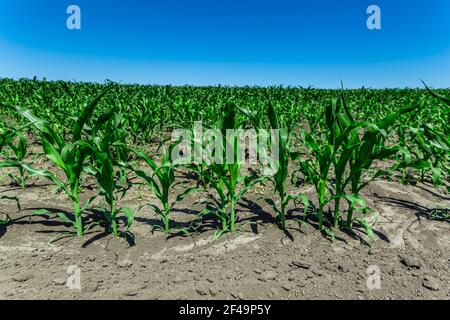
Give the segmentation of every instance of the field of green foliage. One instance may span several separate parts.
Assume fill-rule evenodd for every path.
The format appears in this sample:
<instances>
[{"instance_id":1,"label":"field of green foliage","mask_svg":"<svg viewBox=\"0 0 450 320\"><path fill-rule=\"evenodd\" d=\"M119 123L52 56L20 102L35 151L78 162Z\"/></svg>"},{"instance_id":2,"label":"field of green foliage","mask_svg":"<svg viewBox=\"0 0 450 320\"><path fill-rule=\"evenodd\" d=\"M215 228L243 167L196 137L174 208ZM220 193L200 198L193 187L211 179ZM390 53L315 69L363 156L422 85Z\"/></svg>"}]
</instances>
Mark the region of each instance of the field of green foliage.
<instances>
[{"instance_id":1,"label":"field of green foliage","mask_svg":"<svg viewBox=\"0 0 450 320\"><path fill-rule=\"evenodd\" d=\"M119 205L121 197L137 183L144 183L159 201L159 205L149 204L161 223L155 228L167 234L174 232L190 233L191 228L176 229L171 218L171 210L175 202L188 198L200 190L210 193L216 201L204 205L196 220L199 224L206 217L217 220L216 238L235 231L241 220L236 209L241 198L261 183L273 190L273 197L259 200L270 205L275 222L282 228L288 228L290 223L304 223L311 219L315 220L324 236L332 238L337 230L359 228L372 237L372 224L366 217L372 211L360 192L374 179L388 177L404 184L428 183L446 192L450 191L450 90L412 89L384 90L322 90L310 88L204 87L182 87L54 82L0 79L0 174L3 184L14 184L25 189L30 181L39 177L46 179L66 194L73 207L73 214L57 213L58 217L70 227L71 234L81 237L90 228L88 216L94 197L83 203L79 200L85 180L92 177L97 183L96 198L103 198L107 206L100 209L105 218L101 225L116 236L132 236L134 211ZM228 129L278 129L279 159L274 176L263 176L260 170L247 171L245 163L180 163L171 159L171 151L177 143L169 138L172 131L181 128L193 131L195 121L202 121L203 126L224 132ZM291 194L287 186L292 183L313 185L316 198L310 199L304 194ZM41 148L51 166L45 170L27 154L32 146ZM176 172L189 172L196 183L183 186L183 191L174 195L174 187L178 184ZM448 207L434 210L430 217L449 220ZM291 219L286 206L296 206L304 213L301 218ZM10 224L13 213L0 210L0 224ZM0 202L15 202L20 206L20 198L0 195ZM236 136L221 142L237 148ZM48 211L33 214L50 215Z\"/></svg>"}]
</instances>

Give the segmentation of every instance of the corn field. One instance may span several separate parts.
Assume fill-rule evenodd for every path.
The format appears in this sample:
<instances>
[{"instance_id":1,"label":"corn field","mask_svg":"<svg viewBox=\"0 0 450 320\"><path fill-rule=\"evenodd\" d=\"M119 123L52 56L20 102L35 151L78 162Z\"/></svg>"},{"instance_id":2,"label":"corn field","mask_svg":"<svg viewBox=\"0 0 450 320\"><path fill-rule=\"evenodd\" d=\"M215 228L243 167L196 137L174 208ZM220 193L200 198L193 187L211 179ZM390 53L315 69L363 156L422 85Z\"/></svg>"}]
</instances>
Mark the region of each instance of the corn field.
<instances>
[{"instance_id":1,"label":"corn field","mask_svg":"<svg viewBox=\"0 0 450 320\"><path fill-rule=\"evenodd\" d=\"M67 232L52 240L73 236L80 237L94 230L101 229L115 236L134 239L133 226L136 211L122 204L124 195L139 184L158 201L147 205L159 221L152 229L156 232L185 235L198 232L206 220L214 221L214 239L239 231L246 221L241 216L240 205L245 196L262 187L270 189L271 196L253 200L270 206L272 220L281 230L313 224L322 235L332 240L339 231L362 230L371 239L374 235L376 210L368 205L361 192L374 180L384 178L406 184L427 183L444 192L450 192L450 90L431 90L424 84L424 89L356 90L323 90L310 88L196 87L181 87L55 82L1 79L0 84L0 172L2 183L26 190L38 179L45 180L66 197L73 209L71 213L37 210L29 216L58 217L67 227ZM273 176L262 175L258 164L250 171L247 165L238 162L218 164L176 162L170 155L178 143L170 139L171 132L180 128L193 132L198 121L221 132L233 129L278 129L278 169ZM177 203L194 197L200 191L210 196L199 204L203 207L189 226L180 228L171 215ZM12 203L20 212L21 198L9 195L0 197L0 225L13 224L15 212L5 211L4 203ZM450 220L450 211L444 206L433 211L428 218ZM313 186L314 196L293 192L298 185ZM86 201L79 200L88 187L96 193ZM180 175L191 177L189 184L180 179ZM236 141L221 141L236 148ZM93 207L101 218L91 216Z\"/></svg>"}]
</instances>

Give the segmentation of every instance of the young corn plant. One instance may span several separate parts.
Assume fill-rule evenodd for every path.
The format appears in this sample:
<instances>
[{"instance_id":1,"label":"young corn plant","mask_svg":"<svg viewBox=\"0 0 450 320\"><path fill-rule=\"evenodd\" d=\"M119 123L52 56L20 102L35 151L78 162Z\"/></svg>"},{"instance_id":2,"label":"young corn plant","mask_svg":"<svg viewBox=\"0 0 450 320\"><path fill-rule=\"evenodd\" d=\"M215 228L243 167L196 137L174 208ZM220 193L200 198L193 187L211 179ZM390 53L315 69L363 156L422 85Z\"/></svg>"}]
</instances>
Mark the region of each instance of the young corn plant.
<instances>
[{"instance_id":1,"label":"young corn plant","mask_svg":"<svg viewBox=\"0 0 450 320\"><path fill-rule=\"evenodd\" d=\"M416 169L421 170L422 174L421 175L423 181L424 172L430 171L431 173L432 180L435 186L441 186L444 184L448 192L450 192L450 185L442 182L450 178L450 99L433 91L429 87L424 84L429 94L449 107L445 114L446 118L445 121L440 128L428 123L421 123L420 128L415 130L414 135L415 139L412 141L420 152L414 152L414 156L415 160L411 161L410 165Z\"/></svg>"},{"instance_id":2,"label":"young corn plant","mask_svg":"<svg viewBox=\"0 0 450 320\"><path fill-rule=\"evenodd\" d=\"M13 150L14 152L19 153L24 149L26 150L26 140L22 140L23 135L19 131L7 129L2 125L0 128L0 155L4 155L4 148L8 147ZM23 170L20 164L23 158L20 153L17 157L17 159L10 159L8 155L6 160L0 160L0 168L18 168L21 173L21 177L23 177ZM20 203L18 198L14 196L4 196L0 196L0 200L6 200L15 201L17 205L19 212L20 210ZM0 225L4 225L9 223L10 219L9 215L3 212L1 217L0 215ZM17 147L13 142L16 136L19 136L19 142ZM20 150L15 151L14 147ZM25 143L25 147L21 146Z\"/></svg>"},{"instance_id":3,"label":"young corn plant","mask_svg":"<svg viewBox=\"0 0 450 320\"><path fill-rule=\"evenodd\" d=\"M134 235L129 231L134 221L133 211L127 207L120 207L116 206L117 200L116 192L117 194L119 188L117 184L115 171L114 162L110 152L110 142L108 139L109 135L107 133L103 140L103 141L98 137L94 138L92 153L93 155L93 163L92 168L98 184L100 188L100 193L108 204L110 210L102 209L104 208L99 209L104 215L113 233L114 237L122 236L126 237L128 234L134 241ZM119 214L123 214L126 218L125 231L119 231ZM126 188L122 193L122 197L126 194Z\"/></svg>"},{"instance_id":4,"label":"young corn plant","mask_svg":"<svg viewBox=\"0 0 450 320\"><path fill-rule=\"evenodd\" d=\"M102 98L111 88L111 86L105 90L84 108L76 120L72 130L72 142L66 142L62 136L54 130L50 124L34 115L31 110L27 109L17 108L17 111L33 125L41 133L41 141L45 155L57 168L61 169L64 174L65 180L60 179L57 175L45 170L37 170L25 165L22 166L33 176L41 176L46 178L53 182L55 186L64 191L73 204L74 216L73 220L63 212L57 214L63 221L74 226L78 237L82 237L84 232L83 219L82 215L94 198L91 198L83 204L80 203L79 194L81 186L82 175L87 167L87 159L91 156L92 146L88 141L82 139L83 128L91 117L96 106ZM35 213L37 214L46 215L50 213L44 210Z\"/></svg>"},{"instance_id":5,"label":"young corn plant","mask_svg":"<svg viewBox=\"0 0 450 320\"><path fill-rule=\"evenodd\" d=\"M289 162L291 158L291 152L289 148L289 139L290 133L287 128L280 128L279 120L277 113L272 104L269 102L268 116L271 124L271 128L277 130L279 137L278 141L279 147L279 162L278 169L273 178L275 189L280 199L280 206L278 209L272 199L266 199L266 202L271 205L277 214L278 220L282 229L286 229L286 208L290 201L294 201L295 204L298 199L302 199L304 210L304 214L305 218L309 205L309 200L305 194L288 194L286 186L287 180L289 173Z\"/></svg>"},{"instance_id":6,"label":"young corn plant","mask_svg":"<svg viewBox=\"0 0 450 320\"><path fill-rule=\"evenodd\" d=\"M306 179L314 185L318 200L319 206L314 211L318 219L319 225L319 230L333 236L333 231L324 226L325 212L326 206L331 202L333 198L331 194L330 181L333 164L337 164L338 154L344 141L345 135L337 135L339 117L337 100L333 99L331 104L327 106L321 122L319 134L314 134L315 126L310 123L311 132L304 129L300 133L300 143L305 146L307 151L305 156L298 155L298 161L300 166L300 170L304 175ZM341 194L344 188L342 181L344 170L336 170L336 194ZM339 169L345 169L350 153L346 151L346 157L340 158ZM339 204L337 204L336 211L339 211ZM350 130L346 130L347 135ZM330 226L330 221L327 221Z\"/></svg>"},{"instance_id":7,"label":"young corn plant","mask_svg":"<svg viewBox=\"0 0 450 320\"><path fill-rule=\"evenodd\" d=\"M350 171L348 176L344 183L344 189L349 182L352 195L345 197L349 205L346 221L346 227L351 229L354 221L366 229L369 234L372 234L371 229L367 222L364 218L354 218L353 214L357 206L355 206L355 198L357 204L362 197L360 196L361 190L367 186L373 180L386 173L386 170L376 169L374 173L370 175L369 171L376 168L373 165L375 161L380 161L389 159L400 153L404 155L409 152L399 145L388 146L388 139L393 126L402 118L402 116L416 110L415 105L401 109L395 113L389 115L375 123L364 123L360 126L364 129L364 133L361 138L354 130L347 145L358 147L352 149L349 163ZM369 178L364 181L364 175L368 174ZM351 123L355 123L354 119L350 118ZM397 167L394 165L390 171L394 170ZM343 103L345 108L345 100L342 98Z\"/></svg>"},{"instance_id":8,"label":"young corn plant","mask_svg":"<svg viewBox=\"0 0 450 320\"><path fill-rule=\"evenodd\" d=\"M272 179L274 184L275 192L278 196L280 200L280 205L278 208L273 199L264 199L270 205L277 214L277 220L280 226L283 230L286 229L286 209L291 201L297 202L296 201L301 198L304 206L304 215L306 215L309 205L309 201L305 194L288 194L286 185L289 172L288 164L291 158L296 153L291 153L289 146L290 129L289 131L287 127L281 128L278 113L269 99L267 114L272 132L276 137L275 142L268 138L268 143L273 142L277 143L278 147L275 152L278 152L278 159L274 165L275 173ZM257 129L263 129L263 122L260 113L239 108L250 120Z\"/></svg>"},{"instance_id":9,"label":"young corn plant","mask_svg":"<svg viewBox=\"0 0 450 320\"><path fill-rule=\"evenodd\" d=\"M3 168L10 166L8 165L16 162L8 159L7 150L4 149L10 148L16 136L16 132L14 130L8 129L5 126L1 125L0 128L0 156L2 156L2 158L0 161L0 166Z\"/></svg>"},{"instance_id":10,"label":"young corn plant","mask_svg":"<svg viewBox=\"0 0 450 320\"><path fill-rule=\"evenodd\" d=\"M13 201L16 203L18 211L22 210L21 209L20 202L18 197L10 196L0 196L0 201L2 200L6 200ZM6 213L0 211L0 226L8 224L11 220L10 216Z\"/></svg>"},{"instance_id":11,"label":"young corn plant","mask_svg":"<svg viewBox=\"0 0 450 320\"><path fill-rule=\"evenodd\" d=\"M170 214L174 206L177 202L181 201L187 196L196 190L194 187L188 188L176 197L175 201L170 202L170 195L175 185L175 170L180 164L171 160L172 149L176 146L171 145L168 152L163 148L161 164L157 164L149 155L136 149L132 150L135 154L137 158L143 160L151 170L150 173L140 169L136 169L132 168L136 175L145 181L147 185L152 191L161 204L161 208L153 204L148 204L160 218L162 225L155 225L153 229L160 229L164 234L168 235L173 231L178 231L183 233L187 233L187 230L180 228L172 228Z\"/></svg>"},{"instance_id":12,"label":"young corn plant","mask_svg":"<svg viewBox=\"0 0 450 320\"><path fill-rule=\"evenodd\" d=\"M109 206L109 210L98 208L104 215L108 224L112 231L114 237L130 235L134 242L134 235L129 231L134 221L133 211L127 207L117 207L117 194L122 188L121 197L125 196L127 189L123 188L119 186L122 175L125 171L126 164L122 161L118 160L114 157L113 152L118 148L127 148L122 140L115 134L116 114L115 108L110 111L106 112L99 117L91 134L94 138L92 140L92 174L96 177L97 183L100 189L100 195L102 195ZM126 217L125 231L119 231L119 216L121 213ZM116 179L116 167L119 172L119 179ZM100 133L102 128L103 135Z\"/></svg>"},{"instance_id":13,"label":"young corn plant","mask_svg":"<svg viewBox=\"0 0 450 320\"><path fill-rule=\"evenodd\" d=\"M222 154L221 161L212 161L205 169L200 175L207 181L208 186L215 190L219 197L217 210L205 209L200 214L200 218L207 215L213 216L219 220L222 229L216 231L213 239L217 239L224 234L230 232L235 232L238 220L236 207L239 201L253 186L264 181L267 177L255 177L243 175L241 171L244 163L241 152L241 147L236 132L239 127L237 116L236 107L234 104L226 104L223 113L223 118L219 121L218 128L220 132L220 141L216 141L219 147L214 149L210 157L215 159L218 152ZM226 156L231 152L233 157L232 161Z\"/></svg>"},{"instance_id":14,"label":"young corn plant","mask_svg":"<svg viewBox=\"0 0 450 320\"><path fill-rule=\"evenodd\" d=\"M314 211L318 218L319 226L319 230L327 232L329 231L323 224L325 207L331 200L329 193L328 179L331 166L332 166L332 146L328 144L323 144L313 137L311 133L302 130L301 135L301 141L308 148L307 158L303 159L299 158L300 171L305 175L306 179L314 185L320 207L314 209Z\"/></svg>"},{"instance_id":15,"label":"young corn plant","mask_svg":"<svg viewBox=\"0 0 450 320\"><path fill-rule=\"evenodd\" d=\"M16 202L17 208L20 212L21 208L19 198L12 196L0 196L0 201L3 200L7 200ZM6 213L0 211L0 226L8 224L11 220L10 216Z\"/></svg>"},{"instance_id":16,"label":"young corn plant","mask_svg":"<svg viewBox=\"0 0 450 320\"><path fill-rule=\"evenodd\" d=\"M372 169L374 160L384 160L404 151L399 146L387 147L388 129L404 114L413 111L413 107L403 109L397 113L390 115L375 123L361 122L354 121L343 95L338 99L333 99L332 103L325 110L323 122L321 122L321 134L316 138L313 132L301 131L302 142L307 148L309 157L299 160L301 171L314 184L318 198L319 207L316 211L319 222L319 229L334 238L333 230L324 226L325 210L328 205L334 201L334 207L332 215L332 221L326 221L329 226L338 229L342 223L341 200L345 200L348 204L347 217L344 224L345 228L352 229L352 224L355 220L365 229L368 236L372 235L372 229L364 217L367 211L366 203L360 192L371 181L386 173L382 170L378 170L366 181L362 178ZM355 211L359 211L363 214L363 218L353 217Z\"/></svg>"},{"instance_id":17,"label":"young corn plant","mask_svg":"<svg viewBox=\"0 0 450 320\"><path fill-rule=\"evenodd\" d=\"M105 130L108 132L105 132L106 138L110 141L109 146L109 150L111 160L113 160L113 163L118 169L119 182L121 186L125 188L128 184L126 168L123 164L127 163L130 157L130 151L127 145L127 136L128 134L127 127L125 127L125 114L122 112L117 112L115 107L112 113L110 112L105 113L104 117L110 116L106 125Z\"/></svg>"},{"instance_id":18,"label":"young corn plant","mask_svg":"<svg viewBox=\"0 0 450 320\"><path fill-rule=\"evenodd\" d=\"M11 139L6 142L9 147L11 151L7 158L11 165L12 166L16 167L18 171L18 175L10 173L8 175L14 182L22 188L20 189L25 189L25 181L26 183L25 175L25 171L23 167L19 164L23 162L27 155L27 141L24 134L19 131L15 131L16 139ZM13 141L17 139L17 142Z\"/></svg>"}]
</instances>

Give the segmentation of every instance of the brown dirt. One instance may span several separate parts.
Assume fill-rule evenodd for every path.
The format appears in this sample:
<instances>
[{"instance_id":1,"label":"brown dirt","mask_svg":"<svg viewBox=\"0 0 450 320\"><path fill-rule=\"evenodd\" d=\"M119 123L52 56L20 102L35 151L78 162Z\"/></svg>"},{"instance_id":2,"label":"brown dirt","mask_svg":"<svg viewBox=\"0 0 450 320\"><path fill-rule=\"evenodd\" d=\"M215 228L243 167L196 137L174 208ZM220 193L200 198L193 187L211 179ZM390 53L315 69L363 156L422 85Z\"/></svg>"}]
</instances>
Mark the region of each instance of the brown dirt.
<instances>
[{"instance_id":1,"label":"brown dirt","mask_svg":"<svg viewBox=\"0 0 450 320\"><path fill-rule=\"evenodd\" d=\"M4 186L0 187L0 194L20 196L22 209L19 213L12 203L2 201L0 211L9 213L13 221L7 227L0 227L0 299L437 299L450 299L450 224L446 221L431 221L425 218L427 210L450 203L450 199L427 185L407 186L382 180L373 183L364 191L369 203L379 215L374 242L361 235L338 234L334 242L329 241L318 232L313 221L299 228L294 222L286 234L270 221L271 209L261 201L253 201L259 197L258 189L241 203L241 216L256 223L241 226L242 231L213 242L211 228L206 227L200 232L186 237L178 236L167 239L160 232L151 233L154 214L146 207L136 214L136 222L132 229L136 237L136 245L130 247L124 239L116 239L96 229L82 239L68 238L49 244L51 238L68 229L57 219L46 220L42 217L28 217L34 209L47 208L71 211L70 204L63 194L54 193L54 188L39 180L25 190ZM147 202L157 203L144 187L134 187L122 202L136 211ZM195 212L202 208L190 198L177 206L173 216L175 220L188 223ZM66 284L71 266L78 266L81 273L81 290L69 289ZM367 271L370 266L377 266L381 274L381 289L371 289L367 287L368 276ZM303 191L312 193L311 187L302 187ZM198 200L207 195L197 194L194 198ZM269 194L267 190L261 190L261 194Z\"/></svg>"}]
</instances>

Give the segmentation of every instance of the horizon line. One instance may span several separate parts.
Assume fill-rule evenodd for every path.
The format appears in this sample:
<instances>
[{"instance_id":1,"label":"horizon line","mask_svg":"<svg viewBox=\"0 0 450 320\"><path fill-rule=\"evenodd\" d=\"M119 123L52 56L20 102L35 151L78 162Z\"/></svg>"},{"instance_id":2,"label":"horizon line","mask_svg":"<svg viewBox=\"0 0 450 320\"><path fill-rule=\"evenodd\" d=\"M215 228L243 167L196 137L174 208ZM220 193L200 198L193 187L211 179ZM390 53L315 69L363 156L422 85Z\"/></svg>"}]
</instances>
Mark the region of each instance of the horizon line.
<instances>
[{"instance_id":1,"label":"horizon line","mask_svg":"<svg viewBox=\"0 0 450 320\"><path fill-rule=\"evenodd\" d=\"M0 81L9 80L18 82L21 81L31 81L53 83L62 82L72 84L88 84L107 85L108 83L112 83L123 86L163 87L184 87L207 88L262 88L260 89L269 88L298 89L309 90L389 90L426 90L425 86L420 86L414 87L410 86L384 87L377 87L365 86L363 85L359 87L343 87L338 86L334 88L326 87L317 87L310 84L308 86L288 84L259 85L253 84L241 85L219 84L221 83L203 85L189 84L166 84L119 81L108 79L103 80L103 82L93 80L91 81L71 79L73 80L55 79L49 79L46 77L42 77L34 76L33 78L25 77L6 77L0 76ZM430 88L440 90L450 90L450 87L434 87L430 85L426 85Z\"/></svg>"}]
</instances>

